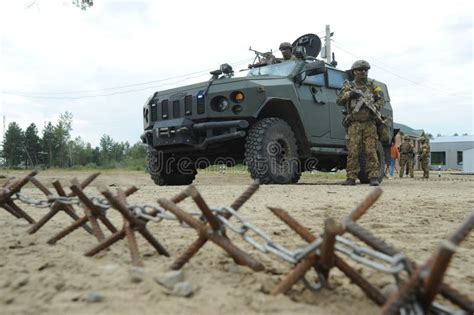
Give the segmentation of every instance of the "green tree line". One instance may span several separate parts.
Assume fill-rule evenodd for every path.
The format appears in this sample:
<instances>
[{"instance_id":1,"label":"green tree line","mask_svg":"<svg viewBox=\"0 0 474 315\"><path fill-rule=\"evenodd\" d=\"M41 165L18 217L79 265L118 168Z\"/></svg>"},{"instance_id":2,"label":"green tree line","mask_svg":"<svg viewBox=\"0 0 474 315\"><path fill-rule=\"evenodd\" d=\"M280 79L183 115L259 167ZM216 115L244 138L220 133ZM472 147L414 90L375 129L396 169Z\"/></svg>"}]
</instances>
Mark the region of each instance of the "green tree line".
<instances>
[{"instance_id":1,"label":"green tree line","mask_svg":"<svg viewBox=\"0 0 474 315\"><path fill-rule=\"evenodd\" d=\"M138 142L132 145L127 142L116 142L109 136L105 134L101 137L99 146L94 147L80 137L72 139L71 135L73 119L73 115L68 112L61 114L57 123L46 122L40 136L37 126L33 122L23 131L16 122L10 122L5 133L0 154L4 166L10 168L48 168L52 167L61 168L124 168L140 170L145 169L146 149Z\"/></svg>"}]
</instances>

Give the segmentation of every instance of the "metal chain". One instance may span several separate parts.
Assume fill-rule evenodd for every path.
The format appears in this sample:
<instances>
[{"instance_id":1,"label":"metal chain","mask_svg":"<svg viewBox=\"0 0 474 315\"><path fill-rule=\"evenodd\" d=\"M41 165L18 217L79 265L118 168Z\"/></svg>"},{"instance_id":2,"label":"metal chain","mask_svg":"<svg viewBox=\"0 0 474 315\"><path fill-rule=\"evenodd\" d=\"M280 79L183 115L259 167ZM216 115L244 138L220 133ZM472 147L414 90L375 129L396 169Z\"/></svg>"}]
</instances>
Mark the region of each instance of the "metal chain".
<instances>
[{"instance_id":1,"label":"metal chain","mask_svg":"<svg viewBox=\"0 0 474 315\"><path fill-rule=\"evenodd\" d=\"M313 268L316 273L318 277L317 282L316 279L312 280L308 279L308 274L305 274L303 278L303 283L305 287L313 291L318 291L324 287L327 287L328 283L328 280L324 274L315 268Z\"/></svg>"},{"instance_id":2,"label":"metal chain","mask_svg":"<svg viewBox=\"0 0 474 315\"><path fill-rule=\"evenodd\" d=\"M91 197L90 199L93 204L97 207L104 211L110 208L110 206L109 202L105 199L104 199L97 197Z\"/></svg>"},{"instance_id":3,"label":"metal chain","mask_svg":"<svg viewBox=\"0 0 474 315\"><path fill-rule=\"evenodd\" d=\"M241 236L242 239L259 251L267 254L270 253L292 264L296 264L312 252L319 254L319 249L322 243L322 237L317 238L316 240L301 248L295 250L291 250L274 242L272 238L265 232L244 219L244 217L235 210L230 207L223 207L219 208L212 208L211 210L225 228ZM347 239L340 236L336 236L336 241L335 250L347 256L357 262L378 271L390 274L397 275L402 271L407 269L406 259L403 255L399 254L393 256L387 255L381 252L368 248L361 247ZM129 205L128 208L137 218L159 223L163 220L168 220L179 221L183 227L189 227L173 214L162 208L150 205ZM17 193L15 198L22 202L42 208L50 207L54 203L58 203L70 205L80 205L80 200L76 197L51 197L46 200L36 200ZM107 200L92 196L91 200L95 206L99 207L104 211L111 207ZM191 215L199 218L203 222L207 222L200 212L192 212ZM230 213L238 222L238 224L233 224L226 218Z\"/></svg>"},{"instance_id":4,"label":"metal chain","mask_svg":"<svg viewBox=\"0 0 474 315\"><path fill-rule=\"evenodd\" d=\"M224 226L235 233L240 235L244 240L258 250L264 253L271 253L290 263L295 264L305 257L309 253L318 249L321 244L321 240L319 239L309 244L303 248L292 251L281 245L275 243L270 236L244 219L237 211L229 207L225 207L217 210L217 216ZM227 212L238 220L240 224L238 225L232 224L223 214ZM264 242L260 242L255 238L246 233L250 231L252 232L260 239Z\"/></svg>"},{"instance_id":5,"label":"metal chain","mask_svg":"<svg viewBox=\"0 0 474 315\"><path fill-rule=\"evenodd\" d=\"M292 264L296 264L312 252L320 255L320 249L323 239L322 235L304 247L292 251L285 247L274 242L269 235L246 220L237 211L230 207L211 208L212 212L222 224L223 230L227 229L237 234L254 248L266 254L270 253ZM399 253L393 255L389 255L371 248L362 247L349 240L338 235L336 238L335 251L345 255L356 262L378 271L393 275L398 286L400 273L404 271L410 273L410 264L405 256ZM165 209L145 204L147 205L128 205L128 209L135 217L158 223L164 220L179 221L182 227L190 227L180 220L176 216ZM55 202L67 205L80 205L81 202L78 197L55 196L49 196L47 200L38 200L26 196L18 192L12 199L40 208L51 207ZM318 279L313 281L308 280L306 274L303 280L305 286L312 290L318 290L326 286L327 279L320 271L315 269ZM421 306L416 302L412 302L400 309L400 314L413 315L424 314ZM112 206L107 200L92 196L91 202L104 212ZM438 314L455 314L452 310L434 302L431 310ZM197 217L205 224L206 220L201 213L193 212L189 215ZM230 223L229 214L237 220L238 224Z\"/></svg>"},{"instance_id":6,"label":"metal chain","mask_svg":"<svg viewBox=\"0 0 474 315\"><path fill-rule=\"evenodd\" d=\"M33 205L33 206L42 208L51 207L51 205L55 203L59 203L69 205L79 205L80 203L79 199L76 197L55 196L51 196L46 200L37 200L26 196L20 193L16 193L16 197L12 198L15 200L18 200L29 205Z\"/></svg>"},{"instance_id":7,"label":"metal chain","mask_svg":"<svg viewBox=\"0 0 474 315\"><path fill-rule=\"evenodd\" d=\"M353 260L359 263L376 270L382 272L389 274L397 274L406 269L406 257L402 254L397 254L393 256L390 256L378 251L372 249L359 246L347 239L340 236L336 236L336 241L335 250L347 256ZM380 261L384 263L375 262Z\"/></svg>"},{"instance_id":8,"label":"metal chain","mask_svg":"<svg viewBox=\"0 0 474 315\"><path fill-rule=\"evenodd\" d=\"M54 203L59 203L67 205L80 205L81 202L80 201L78 197L72 197L61 196L57 197L53 197L47 200L51 200L53 204Z\"/></svg>"},{"instance_id":9,"label":"metal chain","mask_svg":"<svg viewBox=\"0 0 474 315\"><path fill-rule=\"evenodd\" d=\"M159 223L163 220L169 220L178 221L181 226L186 228L190 228L190 226L165 209L158 207L150 205L129 205L128 209L138 218ZM203 217L201 213L197 212L193 212L189 215L196 217L204 223L206 222L205 218ZM153 215L149 214L153 212Z\"/></svg>"},{"instance_id":10,"label":"metal chain","mask_svg":"<svg viewBox=\"0 0 474 315\"><path fill-rule=\"evenodd\" d=\"M54 202L50 202L49 200L36 200L32 198L26 196L20 193L16 193L12 200L18 200L26 204L36 206L34 207L45 208L50 207L50 205Z\"/></svg>"},{"instance_id":11,"label":"metal chain","mask_svg":"<svg viewBox=\"0 0 474 315\"><path fill-rule=\"evenodd\" d=\"M292 251L274 242L270 236L248 222L236 211L231 208L227 207L222 209L217 213L220 221L230 230L238 234L247 242L259 251L266 253L271 253L291 263L296 264L310 253L316 251L319 255L319 249L322 243L322 237L317 238L316 240L304 247ZM336 236L336 243L335 247L336 251L343 253L353 260L359 263L376 270L382 272L395 275L406 269L406 258L401 254L390 256L370 248L366 248L359 246L347 239L340 236ZM239 225L233 224L222 215L223 212L228 212L239 221ZM250 230L259 238L264 242L260 243L254 238L247 234Z\"/></svg>"},{"instance_id":12,"label":"metal chain","mask_svg":"<svg viewBox=\"0 0 474 315\"><path fill-rule=\"evenodd\" d=\"M144 206L136 205L131 205L127 207L136 217L155 222L160 222L163 220L171 220L178 221L178 218L164 209L150 205L142 205ZM149 214L151 212L155 212L157 213L153 216Z\"/></svg>"}]
</instances>

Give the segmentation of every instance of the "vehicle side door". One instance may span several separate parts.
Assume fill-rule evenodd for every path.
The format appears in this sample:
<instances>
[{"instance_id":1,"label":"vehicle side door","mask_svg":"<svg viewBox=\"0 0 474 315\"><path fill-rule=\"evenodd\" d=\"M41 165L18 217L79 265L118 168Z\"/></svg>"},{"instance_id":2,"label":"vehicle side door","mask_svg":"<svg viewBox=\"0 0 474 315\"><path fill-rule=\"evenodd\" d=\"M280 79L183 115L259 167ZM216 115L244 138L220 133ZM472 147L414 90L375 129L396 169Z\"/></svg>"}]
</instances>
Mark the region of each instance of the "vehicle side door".
<instances>
[{"instance_id":1,"label":"vehicle side door","mask_svg":"<svg viewBox=\"0 0 474 315\"><path fill-rule=\"evenodd\" d=\"M328 100L330 131L330 137L333 139L340 139L345 140L346 131L342 124L343 115L342 111L344 108L336 104L336 99L347 77L347 74L343 71L331 68L328 68L326 75L326 93L328 96Z\"/></svg>"},{"instance_id":2,"label":"vehicle side door","mask_svg":"<svg viewBox=\"0 0 474 315\"><path fill-rule=\"evenodd\" d=\"M318 74L320 75L307 76L301 84L297 84L296 88L303 113L303 121L313 140L316 137L321 137L330 132L328 99L324 92L325 79L324 74Z\"/></svg>"}]
</instances>

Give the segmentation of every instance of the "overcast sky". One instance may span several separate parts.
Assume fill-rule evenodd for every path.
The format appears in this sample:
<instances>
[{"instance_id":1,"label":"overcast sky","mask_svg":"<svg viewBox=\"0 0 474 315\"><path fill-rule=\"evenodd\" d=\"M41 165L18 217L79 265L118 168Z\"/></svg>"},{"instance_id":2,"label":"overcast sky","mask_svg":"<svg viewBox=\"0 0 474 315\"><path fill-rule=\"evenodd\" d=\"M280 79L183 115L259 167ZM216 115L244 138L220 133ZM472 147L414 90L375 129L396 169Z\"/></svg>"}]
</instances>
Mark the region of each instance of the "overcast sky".
<instances>
[{"instance_id":1,"label":"overcast sky","mask_svg":"<svg viewBox=\"0 0 474 315\"><path fill-rule=\"evenodd\" d=\"M142 131L142 107L148 96L155 91L209 79L208 72L227 62L237 69L244 68L253 57L248 46L262 51L275 50L282 41L292 41L304 33L315 33L322 37L327 23L334 33L332 48L341 69L348 69L355 59L366 59L372 66L369 76L388 84L395 121L433 134L474 133L473 120L473 6L471 0L461 1L299 1L286 2L266 1L154 1L96 0L93 7L83 11L72 5L70 0L17 0L4 2L0 13L1 41L0 86L2 91L0 113L7 123L15 121L24 129L33 122L41 131L46 121L56 122L61 112L70 111L73 115L73 137L80 137L96 146L101 136L107 134L117 141L137 142Z\"/></svg>"}]
</instances>

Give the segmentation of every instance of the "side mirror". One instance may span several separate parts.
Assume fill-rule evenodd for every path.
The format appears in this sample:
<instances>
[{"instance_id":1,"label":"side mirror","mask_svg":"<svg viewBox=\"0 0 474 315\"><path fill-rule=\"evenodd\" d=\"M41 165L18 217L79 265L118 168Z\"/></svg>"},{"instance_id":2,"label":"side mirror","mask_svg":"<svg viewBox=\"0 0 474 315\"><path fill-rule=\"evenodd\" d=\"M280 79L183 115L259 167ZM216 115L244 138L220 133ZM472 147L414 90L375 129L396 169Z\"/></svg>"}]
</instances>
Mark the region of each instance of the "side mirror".
<instances>
[{"instance_id":1,"label":"side mirror","mask_svg":"<svg viewBox=\"0 0 474 315\"><path fill-rule=\"evenodd\" d=\"M324 62L325 61L317 60L316 61L308 63L305 66L305 71L307 76L312 76L324 73L326 72L326 66Z\"/></svg>"},{"instance_id":2,"label":"side mirror","mask_svg":"<svg viewBox=\"0 0 474 315\"><path fill-rule=\"evenodd\" d=\"M220 69L212 71L210 73L212 76L210 80L212 81L218 79L219 75L223 74L222 73L222 70L218 70Z\"/></svg>"}]
</instances>

